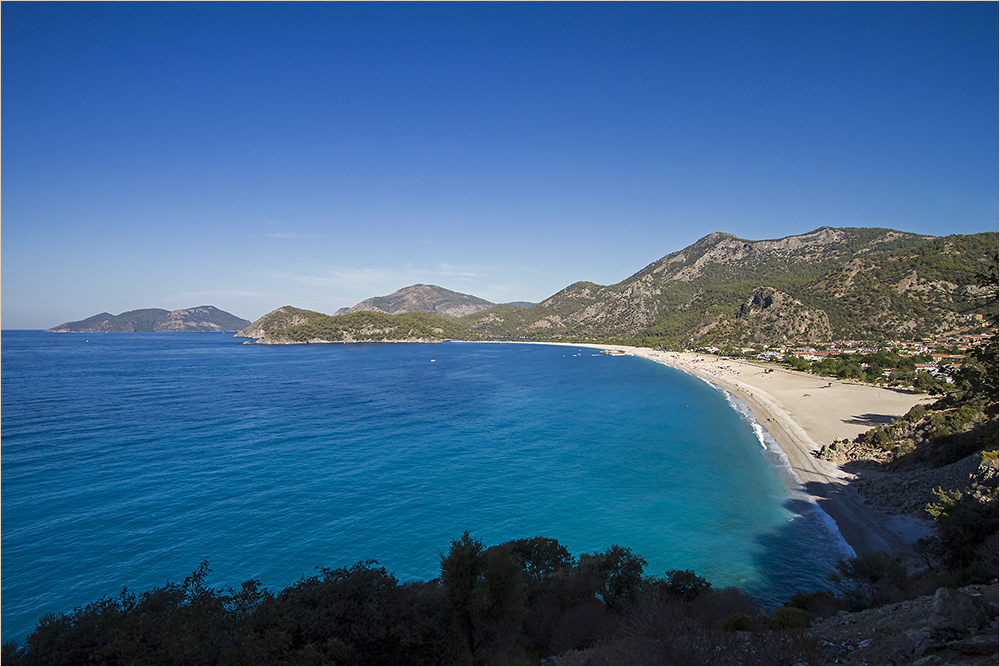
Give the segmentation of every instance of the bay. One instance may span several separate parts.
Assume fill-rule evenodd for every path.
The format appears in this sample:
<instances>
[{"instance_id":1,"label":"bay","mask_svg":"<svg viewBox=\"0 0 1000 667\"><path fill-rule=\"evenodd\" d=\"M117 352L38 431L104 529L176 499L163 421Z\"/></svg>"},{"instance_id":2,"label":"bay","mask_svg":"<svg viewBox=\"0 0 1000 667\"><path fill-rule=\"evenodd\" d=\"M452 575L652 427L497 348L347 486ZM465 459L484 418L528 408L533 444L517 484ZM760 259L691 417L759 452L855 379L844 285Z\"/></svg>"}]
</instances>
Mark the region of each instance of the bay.
<instances>
[{"instance_id":1,"label":"bay","mask_svg":"<svg viewBox=\"0 0 1000 667\"><path fill-rule=\"evenodd\" d=\"M576 556L623 544L648 560L646 574L691 568L717 586L740 586L773 607L797 591L826 588L825 575L844 554L842 539L794 482L774 441L759 438L745 406L701 380L651 361L569 346L477 343L250 346L223 334L51 334L33 331L3 331L2 336L2 462L2 640L23 639L44 612L63 612L123 589L140 590L182 579L208 558L214 587L255 579L276 591L323 567L340 567L373 558L402 580L436 578L441 554L466 529L487 544L538 535L556 538Z\"/></svg>"}]
</instances>

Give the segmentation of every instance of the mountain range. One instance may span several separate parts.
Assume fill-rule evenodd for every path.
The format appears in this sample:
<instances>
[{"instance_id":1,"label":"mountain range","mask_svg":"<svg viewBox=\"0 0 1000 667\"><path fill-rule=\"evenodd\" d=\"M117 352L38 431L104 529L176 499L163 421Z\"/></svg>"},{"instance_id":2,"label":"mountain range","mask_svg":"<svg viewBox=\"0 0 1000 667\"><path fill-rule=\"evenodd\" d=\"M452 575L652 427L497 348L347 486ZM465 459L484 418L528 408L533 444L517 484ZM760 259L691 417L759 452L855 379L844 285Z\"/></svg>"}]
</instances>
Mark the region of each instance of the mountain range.
<instances>
[{"instance_id":1,"label":"mountain range","mask_svg":"<svg viewBox=\"0 0 1000 667\"><path fill-rule=\"evenodd\" d=\"M249 325L249 321L235 316L212 306L201 306L192 308L171 311L155 308L134 310L115 315L106 312L98 314L80 321L63 323L46 331L62 333L69 332L214 332L237 331Z\"/></svg>"},{"instance_id":2,"label":"mountain range","mask_svg":"<svg viewBox=\"0 0 1000 667\"><path fill-rule=\"evenodd\" d=\"M536 305L496 304L431 285L413 285L385 297L374 297L333 317L288 306L268 314L236 335L266 343L466 339L604 340L645 345L679 346L813 342L852 338L869 340L922 337L957 330L982 330L997 313L997 301L982 284L981 275L997 269L998 233L933 237L886 229L823 227L808 233L771 240L747 240L716 231L682 250L671 253L617 284L607 286L578 281Z\"/></svg>"}]
</instances>

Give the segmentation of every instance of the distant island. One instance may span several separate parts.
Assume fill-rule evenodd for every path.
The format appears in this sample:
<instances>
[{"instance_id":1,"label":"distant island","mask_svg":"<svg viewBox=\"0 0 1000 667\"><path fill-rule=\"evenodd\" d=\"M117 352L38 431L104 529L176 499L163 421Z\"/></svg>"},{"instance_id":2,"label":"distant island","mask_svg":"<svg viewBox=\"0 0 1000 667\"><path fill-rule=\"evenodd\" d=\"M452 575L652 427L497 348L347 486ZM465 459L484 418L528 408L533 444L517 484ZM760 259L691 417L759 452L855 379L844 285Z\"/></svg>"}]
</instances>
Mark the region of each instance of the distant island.
<instances>
[{"instance_id":1,"label":"distant island","mask_svg":"<svg viewBox=\"0 0 1000 667\"><path fill-rule=\"evenodd\" d=\"M157 308L139 309L115 315L106 312L98 314L80 321L68 322L47 330L56 333L85 332L222 332L235 331L245 328L251 322L211 306L199 306L193 308L170 311Z\"/></svg>"}]
</instances>

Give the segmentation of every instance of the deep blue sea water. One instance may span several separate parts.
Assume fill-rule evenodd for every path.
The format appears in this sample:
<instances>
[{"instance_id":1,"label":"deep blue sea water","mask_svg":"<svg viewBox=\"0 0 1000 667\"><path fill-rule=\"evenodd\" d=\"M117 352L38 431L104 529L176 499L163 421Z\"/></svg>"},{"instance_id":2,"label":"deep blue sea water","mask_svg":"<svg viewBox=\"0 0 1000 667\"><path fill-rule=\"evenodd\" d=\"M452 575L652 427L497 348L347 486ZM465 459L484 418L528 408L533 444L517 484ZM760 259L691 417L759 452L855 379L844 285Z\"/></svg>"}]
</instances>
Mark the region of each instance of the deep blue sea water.
<instances>
[{"instance_id":1,"label":"deep blue sea water","mask_svg":"<svg viewBox=\"0 0 1000 667\"><path fill-rule=\"evenodd\" d=\"M620 544L648 560L647 574L691 568L717 586L741 586L770 606L787 600L795 591L825 588L824 576L845 553L843 540L794 484L773 441L758 438L746 407L701 380L654 362L576 347L485 343L253 346L223 334L51 334L35 331L4 331L1 338L2 394L0 465L2 472L2 640L23 639L45 611L67 611L105 595L181 581L207 557L214 587L255 579L276 591L323 567L341 567L372 557L402 580L436 578L441 554L466 529L486 544L539 535L556 538L576 556Z\"/></svg>"}]
</instances>

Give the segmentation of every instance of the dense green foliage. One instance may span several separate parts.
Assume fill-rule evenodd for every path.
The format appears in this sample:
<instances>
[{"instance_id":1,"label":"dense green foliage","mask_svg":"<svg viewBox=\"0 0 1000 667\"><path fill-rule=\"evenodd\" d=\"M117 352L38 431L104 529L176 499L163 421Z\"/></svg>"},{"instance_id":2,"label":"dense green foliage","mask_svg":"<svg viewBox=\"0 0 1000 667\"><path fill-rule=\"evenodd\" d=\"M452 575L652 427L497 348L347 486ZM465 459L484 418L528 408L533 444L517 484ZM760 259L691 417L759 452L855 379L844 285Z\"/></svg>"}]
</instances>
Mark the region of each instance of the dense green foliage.
<instances>
[{"instance_id":1,"label":"dense green foliage","mask_svg":"<svg viewBox=\"0 0 1000 667\"><path fill-rule=\"evenodd\" d=\"M910 357L902 356L893 350L881 350L873 353L843 353L827 356L820 360L811 362L793 354L786 354L781 362L794 370L845 380L856 380L873 384L883 384L889 386L912 387L924 393L935 395L943 395L948 387L946 381L925 370L917 370L917 362L925 363L922 357Z\"/></svg>"},{"instance_id":2,"label":"dense green foliage","mask_svg":"<svg viewBox=\"0 0 1000 667\"><path fill-rule=\"evenodd\" d=\"M11 642L3 646L3 664L523 664L568 651L592 649L612 663L621 662L638 651L646 651L650 626L674 620L680 632L674 652L690 665L699 654L698 638L709 632L720 640L712 662L768 664L802 658L802 645L784 628L750 637L723 627L722 620L740 612L757 618L763 611L753 599L736 589L713 590L708 582L691 571L670 571L662 577L643 576L644 559L619 545L575 559L555 539L539 537L516 540L488 547L466 532L441 557L441 578L426 582L401 582L372 560L344 568L326 569L274 594L249 580L236 589L208 587L206 562L181 584L168 584L137 595L126 590L68 613L45 615L21 647ZM755 649L769 648L752 659Z\"/></svg>"},{"instance_id":3,"label":"dense green foliage","mask_svg":"<svg viewBox=\"0 0 1000 667\"><path fill-rule=\"evenodd\" d=\"M402 315L392 315L371 311L362 311L357 313L335 316L319 315L304 323L271 332L270 339L282 342L299 342L322 341L336 342L353 341L358 342L417 339L435 341L451 339L464 340L475 340L479 337L452 318L447 318L425 313L415 312Z\"/></svg>"}]
</instances>

